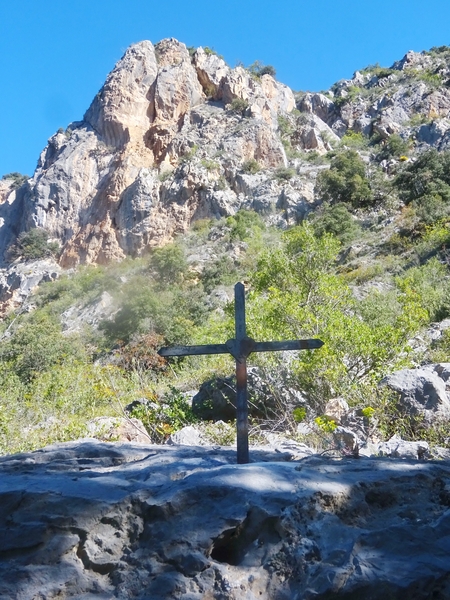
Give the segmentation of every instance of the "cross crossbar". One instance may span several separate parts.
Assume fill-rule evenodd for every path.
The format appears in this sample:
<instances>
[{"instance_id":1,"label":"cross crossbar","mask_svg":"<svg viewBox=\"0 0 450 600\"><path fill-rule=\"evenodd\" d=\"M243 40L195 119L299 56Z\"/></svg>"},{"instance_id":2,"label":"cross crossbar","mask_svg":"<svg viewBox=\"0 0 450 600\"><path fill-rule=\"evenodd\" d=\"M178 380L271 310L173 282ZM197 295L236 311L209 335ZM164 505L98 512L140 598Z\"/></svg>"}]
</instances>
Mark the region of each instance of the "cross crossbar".
<instances>
[{"instance_id":1,"label":"cross crossbar","mask_svg":"<svg viewBox=\"0 0 450 600\"><path fill-rule=\"evenodd\" d=\"M246 362L249 355L253 352L308 350L318 349L325 343L319 339L262 342L258 342L246 336L245 305L245 289L243 283L236 283L235 288L235 338L229 340L224 344L216 344L185 346L162 347L157 353L162 357L173 356L204 355L230 353L236 360L236 389L237 397L236 402L237 420L237 460L239 464L249 463L248 434L247 369Z\"/></svg>"}]
</instances>

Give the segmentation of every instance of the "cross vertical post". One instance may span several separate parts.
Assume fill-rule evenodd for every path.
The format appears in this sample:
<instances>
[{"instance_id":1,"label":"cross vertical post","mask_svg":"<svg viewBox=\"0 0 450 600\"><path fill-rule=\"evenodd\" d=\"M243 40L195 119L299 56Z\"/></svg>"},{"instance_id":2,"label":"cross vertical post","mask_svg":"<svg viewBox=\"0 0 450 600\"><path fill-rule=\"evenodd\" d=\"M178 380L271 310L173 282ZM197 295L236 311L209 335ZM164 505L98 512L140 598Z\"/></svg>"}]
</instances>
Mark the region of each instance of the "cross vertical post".
<instances>
[{"instance_id":1,"label":"cross vertical post","mask_svg":"<svg viewBox=\"0 0 450 600\"><path fill-rule=\"evenodd\" d=\"M245 303L245 289L243 283L237 283L234 288L235 296L235 339L228 339L225 343L189 346L164 347L159 349L158 354L165 357L174 356L221 354L229 353L236 360L236 413L237 435L237 464L243 464L249 463L248 416L247 383L247 357L253 352L289 351L300 350L313 350L323 346L323 342L317 339L259 342L247 337L246 332Z\"/></svg>"},{"instance_id":2,"label":"cross vertical post","mask_svg":"<svg viewBox=\"0 0 450 600\"><path fill-rule=\"evenodd\" d=\"M236 346L238 349L238 356L236 356L236 411L237 425L237 464L245 464L249 462L248 420L247 383L247 356L244 354L243 341L246 337L245 306L245 289L242 283L237 283L235 287L235 334Z\"/></svg>"}]
</instances>

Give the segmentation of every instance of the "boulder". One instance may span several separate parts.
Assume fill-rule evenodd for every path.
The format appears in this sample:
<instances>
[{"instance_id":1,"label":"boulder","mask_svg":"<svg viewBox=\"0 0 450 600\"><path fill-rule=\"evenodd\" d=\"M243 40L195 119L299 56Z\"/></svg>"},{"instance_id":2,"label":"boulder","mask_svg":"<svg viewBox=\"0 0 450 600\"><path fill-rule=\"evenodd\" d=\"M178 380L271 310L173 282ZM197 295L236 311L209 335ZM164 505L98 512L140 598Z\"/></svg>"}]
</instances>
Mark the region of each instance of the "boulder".
<instances>
[{"instance_id":1,"label":"boulder","mask_svg":"<svg viewBox=\"0 0 450 600\"><path fill-rule=\"evenodd\" d=\"M24 600L49 598L118 600L185 600L216 599L239 600L300 599L305 600L406 598L413 600L449 597L450 591L450 466L448 461L423 461L388 458L332 459L308 454L297 460L286 460L285 453L251 448L251 464L236 465L234 449L106 443L90 439L50 446L39 451L0 458L0 534L2 542L0 557L0 598Z\"/></svg>"},{"instance_id":2,"label":"boulder","mask_svg":"<svg viewBox=\"0 0 450 600\"><path fill-rule=\"evenodd\" d=\"M398 458L419 459L430 458L430 453L429 444L425 441L416 441L412 442L403 440L400 436L395 435L386 442L382 442L378 444L377 451L378 455Z\"/></svg>"},{"instance_id":3,"label":"boulder","mask_svg":"<svg viewBox=\"0 0 450 600\"><path fill-rule=\"evenodd\" d=\"M328 401L325 407L324 414L327 418L334 421L338 424L340 424L349 412L349 406L345 399L341 398L333 398Z\"/></svg>"},{"instance_id":4,"label":"boulder","mask_svg":"<svg viewBox=\"0 0 450 600\"><path fill-rule=\"evenodd\" d=\"M450 396L447 392L445 380L440 377L438 372L434 366L427 366L426 368L410 369L405 369L394 373L386 377L381 381L381 385L385 385L399 394L399 408L411 417L422 416L427 423L431 424L435 419L446 418L450 418ZM440 371L444 373L445 369Z\"/></svg>"},{"instance_id":5,"label":"boulder","mask_svg":"<svg viewBox=\"0 0 450 600\"><path fill-rule=\"evenodd\" d=\"M287 387L269 376L265 376L256 367L249 367L248 375L249 415L260 419L283 420L285 415L291 415L294 407L306 405L306 401L299 391ZM216 421L220 420L229 421L236 419L236 389L235 376L226 378L216 378L203 383L198 393L193 397L192 408L195 414L202 419Z\"/></svg>"},{"instance_id":6,"label":"boulder","mask_svg":"<svg viewBox=\"0 0 450 600\"><path fill-rule=\"evenodd\" d=\"M55 260L50 258L13 264L9 267L4 269L0 269L0 316L22 304L36 289L40 283L55 281L60 275L62 270Z\"/></svg>"}]
</instances>

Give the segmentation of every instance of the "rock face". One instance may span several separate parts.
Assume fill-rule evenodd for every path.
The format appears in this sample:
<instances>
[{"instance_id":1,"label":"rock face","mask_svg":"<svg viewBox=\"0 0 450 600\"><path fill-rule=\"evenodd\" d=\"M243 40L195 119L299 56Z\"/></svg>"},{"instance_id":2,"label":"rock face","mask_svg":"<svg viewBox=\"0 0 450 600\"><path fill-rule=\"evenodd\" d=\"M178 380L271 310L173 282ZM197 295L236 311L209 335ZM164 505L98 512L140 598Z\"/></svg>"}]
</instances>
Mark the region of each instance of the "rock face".
<instances>
[{"instance_id":1,"label":"rock face","mask_svg":"<svg viewBox=\"0 0 450 600\"><path fill-rule=\"evenodd\" d=\"M220 57L206 54L200 47L192 59L185 45L173 39L166 39L155 46L147 40L131 46L110 74L81 121L72 123L65 132L61 130L51 137L41 156L34 176L17 191L9 193L4 183L0 189L0 255L4 257L5 250L20 232L35 227L42 227L62 245L61 265L67 267L82 263L102 263L141 253L147 248L169 241L174 233L184 231L195 218L233 214L246 199L234 186L235 177L245 161L255 159L263 167L275 167L286 164L285 153L277 132L279 114L291 112L296 103L291 90L267 74L256 80L243 68L230 69ZM236 99L246 110L226 109Z\"/></svg>"},{"instance_id":2,"label":"rock face","mask_svg":"<svg viewBox=\"0 0 450 600\"><path fill-rule=\"evenodd\" d=\"M347 134L377 135L383 140L398 132L405 140L414 139L417 150L433 147L442 150L450 147L450 63L446 54L409 53L389 69L374 67L355 73L354 78L336 83L328 94L307 93L298 95L266 73L260 77L241 67L232 68L210 50L199 48L191 54L185 45L172 38L154 45L147 40L131 46L114 68L81 121L73 123L50 138L32 178L16 190L12 180L0 183L0 265L6 262L5 251L21 232L40 226L62 246L61 266L69 267L82 263L102 263L137 255L171 240L175 234L184 232L195 219L233 215L241 207L265 213L278 210L280 218L291 225L304 218L320 198L315 197L314 180L321 167L309 165L308 173L299 158L304 151L323 154L332 149ZM277 168L287 166L287 150L293 172L290 181L275 178Z\"/></svg>"},{"instance_id":3,"label":"rock face","mask_svg":"<svg viewBox=\"0 0 450 600\"><path fill-rule=\"evenodd\" d=\"M11 308L22 303L39 284L44 282L57 280L62 270L60 266L52 259L45 259L26 264L21 263L12 265L9 269L0 269L0 315L7 312Z\"/></svg>"},{"instance_id":4,"label":"rock face","mask_svg":"<svg viewBox=\"0 0 450 600\"><path fill-rule=\"evenodd\" d=\"M1 536L0 597L20 600L70 598L179 600L210 599L224 600L281 599L323 600L332 598L384 600L388 598L429 599L444 600L450 596L450 570L448 559L450 548L450 465L446 462L423 462L392 459L353 459L335 460L310 456L298 462L282 460L286 457L269 450L252 450L252 464L236 466L234 451L217 448L157 447L87 441L55 445L33 453L0 458Z\"/></svg>"},{"instance_id":5,"label":"rock face","mask_svg":"<svg viewBox=\"0 0 450 600\"><path fill-rule=\"evenodd\" d=\"M449 376L448 363L431 365L418 369L405 369L394 373L383 379L381 383L399 393L399 405L401 409L413 417L419 415L423 417L429 424L437 419L448 418L450 414L450 396L447 383Z\"/></svg>"}]
</instances>

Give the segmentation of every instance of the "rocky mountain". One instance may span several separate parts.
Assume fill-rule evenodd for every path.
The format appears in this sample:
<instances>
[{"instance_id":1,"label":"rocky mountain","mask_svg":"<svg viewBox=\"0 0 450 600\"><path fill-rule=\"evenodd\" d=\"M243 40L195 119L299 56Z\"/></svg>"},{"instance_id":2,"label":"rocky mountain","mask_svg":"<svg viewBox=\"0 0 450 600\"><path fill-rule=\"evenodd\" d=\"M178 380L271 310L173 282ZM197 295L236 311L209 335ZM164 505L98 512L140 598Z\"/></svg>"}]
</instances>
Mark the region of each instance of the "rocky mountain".
<instances>
[{"instance_id":1,"label":"rocky mountain","mask_svg":"<svg viewBox=\"0 0 450 600\"><path fill-rule=\"evenodd\" d=\"M62 598L166 598L199 599L308 598L444 600L449 597L448 536L450 417L450 152L450 47L409 54L389 68L372 65L321 93L295 92L275 80L273 66L230 67L209 48L190 48L171 38L154 45L145 41L128 48L81 120L50 137L31 179L12 172L0 180L0 448L1 506L0 597L27 600ZM246 280L248 330L256 340L319 337L326 343L318 351L251 356L249 371L251 464L235 466L233 417L236 399L233 361L224 355L166 362L155 351L162 345L226 341L230 336L229 302L234 282Z\"/></svg>"},{"instance_id":2,"label":"rocky mountain","mask_svg":"<svg viewBox=\"0 0 450 600\"><path fill-rule=\"evenodd\" d=\"M272 70L260 66L231 68L209 48L188 49L175 39L166 39L154 45L146 40L130 47L115 67L80 122L75 122L51 137L41 155L34 176L24 183L6 176L0 183L0 261L5 269L12 259L9 250L19 235L38 227L59 245L58 263L63 269L85 263L104 263L142 254L184 232L198 219L232 215L244 207L272 216L282 227L299 221L324 199L315 185L316 176L328 163L314 164L314 156L328 154L337 145L355 146L355 136L385 144L391 135L400 135L414 153L432 147L442 151L448 147L450 99L450 54L445 47L422 53L409 52L389 69L375 65L355 74L351 80L341 80L327 93L296 93L274 79ZM2 301L10 299L18 287L5 281L11 275L3 272ZM375 164L376 151L358 149L368 165ZM385 174L394 167L383 162Z\"/></svg>"},{"instance_id":3,"label":"rocky mountain","mask_svg":"<svg viewBox=\"0 0 450 600\"><path fill-rule=\"evenodd\" d=\"M3 186L1 249L2 256L16 234L36 226L44 229L62 246L60 264L65 267L91 262L102 263L140 254L150 247L164 244L177 232L184 232L193 220L206 216L232 214L242 203L237 196L246 185L236 177L243 163L253 159L266 168L286 165L286 157L277 132L279 115L293 110L295 103L292 91L266 74L254 79L244 68L230 69L221 58L200 48L191 56L185 45L169 38L154 46L146 41L131 46L116 66L87 111L82 122L73 123L64 131L57 131L41 154L35 174L24 186L7 196Z\"/></svg>"}]
</instances>

